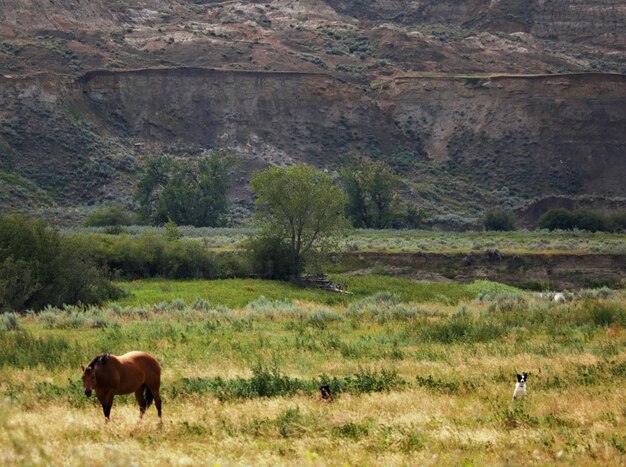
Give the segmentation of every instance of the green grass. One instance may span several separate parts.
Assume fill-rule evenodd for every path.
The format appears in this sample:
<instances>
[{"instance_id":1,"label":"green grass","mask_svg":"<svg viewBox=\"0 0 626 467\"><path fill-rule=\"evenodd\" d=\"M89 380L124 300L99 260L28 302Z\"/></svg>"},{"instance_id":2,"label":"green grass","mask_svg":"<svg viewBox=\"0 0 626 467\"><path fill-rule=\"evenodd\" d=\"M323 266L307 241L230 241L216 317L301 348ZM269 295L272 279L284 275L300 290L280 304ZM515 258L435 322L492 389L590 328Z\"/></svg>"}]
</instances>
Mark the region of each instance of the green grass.
<instances>
[{"instance_id":1,"label":"green grass","mask_svg":"<svg viewBox=\"0 0 626 467\"><path fill-rule=\"evenodd\" d=\"M18 317L19 326L0 330L0 461L12 465L51 464L56 459L71 459L74 465L84 464L95 451L110 463L172 464L183 454L188 461L214 464L333 465L340 459L354 465L426 464L435 458L444 465L459 465L471 458L476 465L509 464L531 452L540 465L558 458L569 464L623 464L626 455L625 416L626 340L620 326L626 325L625 293L572 295L563 306L530 294L506 307L493 307L504 297L518 297L520 292L491 283L447 284L449 290L377 276L353 279L361 291L396 287L396 293L378 293L330 311L304 303L257 301L253 307L226 309L203 302L150 306L139 303L142 311L114 303L104 308L48 310L43 314ZM111 423L104 427L98 402L83 395L79 366L105 350L118 354L137 348L157 355L162 365L164 425L157 429L153 407L140 424L134 396L116 396ZM510 402L516 372L530 371L528 399ZM84 314L76 328L50 328L53 314L65 317ZM329 384L336 398L332 404L320 401L319 385ZM414 313L389 313L384 321L376 319L385 310L410 310ZM428 301L418 307L402 301L401 296ZM170 292L153 291L155 300L166 301ZM461 301L459 305L442 304L453 299ZM91 326L98 318L103 326ZM480 292L482 300L471 299Z\"/></svg>"},{"instance_id":2,"label":"green grass","mask_svg":"<svg viewBox=\"0 0 626 467\"><path fill-rule=\"evenodd\" d=\"M513 287L488 281L477 281L470 284L454 283L423 283L401 278L375 275L365 276L350 276L332 275L331 279L346 286L351 295L330 292L309 288L303 288L296 285L284 282L253 279L240 279L177 281L157 279L143 280L115 283L130 295L118 302L121 306L134 306L142 304L156 304L162 302L171 302L178 299L190 304L199 298L203 299L214 305L223 305L233 308L242 307L262 296L270 300L299 300L329 305L343 305L374 294L379 291L388 291L399 295L401 300L407 302L435 302L447 304L455 304L462 300L471 300L484 293L510 292L518 290Z\"/></svg>"},{"instance_id":3,"label":"green grass","mask_svg":"<svg viewBox=\"0 0 626 467\"><path fill-rule=\"evenodd\" d=\"M574 254L607 254L626 253L626 234L580 232L544 231L482 232L443 232L423 230L352 230L339 243L340 249L345 251L400 252L463 253L476 252L496 249L502 253L519 254L565 253ZM182 226L178 228L184 237L195 239L210 249L219 251L240 249L244 241L257 232L253 228L196 228L189 226ZM128 226L123 229L130 235L137 236L150 232L158 233L163 231L162 227ZM64 229L64 234L104 232L103 228Z\"/></svg>"}]
</instances>

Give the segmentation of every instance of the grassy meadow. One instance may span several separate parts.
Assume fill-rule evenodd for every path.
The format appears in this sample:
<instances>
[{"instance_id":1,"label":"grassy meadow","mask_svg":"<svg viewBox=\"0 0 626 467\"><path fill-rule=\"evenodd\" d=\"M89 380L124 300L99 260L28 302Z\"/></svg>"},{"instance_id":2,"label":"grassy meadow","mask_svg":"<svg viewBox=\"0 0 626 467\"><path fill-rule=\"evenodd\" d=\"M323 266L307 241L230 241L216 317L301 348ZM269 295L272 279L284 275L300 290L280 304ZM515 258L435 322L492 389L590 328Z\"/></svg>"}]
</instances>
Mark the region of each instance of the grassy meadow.
<instances>
[{"instance_id":1,"label":"grassy meadow","mask_svg":"<svg viewBox=\"0 0 626 467\"><path fill-rule=\"evenodd\" d=\"M49 308L38 314L0 316L0 465L181 465L465 465L545 463L623 465L626 460L626 322L626 293L607 289L583 290L567 295L565 304L554 303L548 295L533 294L490 282L430 284L383 276L338 277L354 294L333 294L258 280L190 281L137 281L120 284L130 293L126 298L99 308ZM115 398L110 424L105 425L99 403L83 395L79 368L97 354L108 351L118 354L138 348L156 355L162 363L163 426L159 426L153 406L140 423L134 396ZM529 371L527 399L511 401L517 372ZM320 400L319 385L329 384L337 397L333 403Z\"/></svg>"},{"instance_id":2,"label":"grassy meadow","mask_svg":"<svg viewBox=\"0 0 626 467\"><path fill-rule=\"evenodd\" d=\"M337 246L340 251L388 252L464 253L493 250L508 254L530 254L534 253L553 254L565 253L572 254L626 254L626 234L578 231L528 231L522 230L507 232L445 232L425 230L379 230L355 229L348 232L338 242ZM179 230L182 237L196 240L213 251L231 251L239 249L256 230L249 228L200 228L182 225ZM127 226L122 229L127 235L139 236L151 233L163 233L163 228L139 226ZM108 228L65 229L64 234L76 233L89 234L106 234Z\"/></svg>"}]
</instances>

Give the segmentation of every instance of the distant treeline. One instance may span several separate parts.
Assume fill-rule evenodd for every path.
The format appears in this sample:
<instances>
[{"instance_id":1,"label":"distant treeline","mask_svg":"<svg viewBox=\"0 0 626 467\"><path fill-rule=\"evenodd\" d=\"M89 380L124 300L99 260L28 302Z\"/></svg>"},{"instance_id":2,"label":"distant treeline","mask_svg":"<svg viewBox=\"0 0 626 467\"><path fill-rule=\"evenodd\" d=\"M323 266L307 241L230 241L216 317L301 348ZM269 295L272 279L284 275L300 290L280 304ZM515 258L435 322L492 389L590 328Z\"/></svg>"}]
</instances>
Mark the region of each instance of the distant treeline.
<instances>
[{"instance_id":1,"label":"distant treeline","mask_svg":"<svg viewBox=\"0 0 626 467\"><path fill-rule=\"evenodd\" d=\"M538 221L538 227L542 229L555 230L571 230L575 229L593 232L621 232L626 231L626 212L608 214L580 209L572 211L562 208L550 210L543 214Z\"/></svg>"},{"instance_id":2,"label":"distant treeline","mask_svg":"<svg viewBox=\"0 0 626 467\"><path fill-rule=\"evenodd\" d=\"M562 208L548 210L540 217L537 223L537 229L558 230L581 230L593 232L622 232L626 231L626 212L607 214L601 212L591 211L580 209L572 211ZM516 229L515 222L515 218L512 212L495 209L486 212L483 218L483 225L486 231L511 231Z\"/></svg>"}]
</instances>

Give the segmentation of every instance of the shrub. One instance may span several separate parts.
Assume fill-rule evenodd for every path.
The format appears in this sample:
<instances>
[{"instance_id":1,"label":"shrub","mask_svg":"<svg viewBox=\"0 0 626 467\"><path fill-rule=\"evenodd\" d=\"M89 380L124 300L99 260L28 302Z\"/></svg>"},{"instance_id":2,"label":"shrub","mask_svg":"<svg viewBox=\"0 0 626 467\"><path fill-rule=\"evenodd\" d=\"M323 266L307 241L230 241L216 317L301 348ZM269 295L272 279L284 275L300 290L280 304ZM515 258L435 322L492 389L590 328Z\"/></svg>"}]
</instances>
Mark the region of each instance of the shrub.
<instances>
[{"instance_id":1,"label":"shrub","mask_svg":"<svg viewBox=\"0 0 626 467\"><path fill-rule=\"evenodd\" d=\"M485 213L483 219L483 223L485 230L490 231L511 231L515 229L515 224L513 215L511 213L500 210L490 210Z\"/></svg>"},{"instance_id":2,"label":"shrub","mask_svg":"<svg viewBox=\"0 0 626 467\"><path fill-rule=\"evenodd\" d=\"M115 238L94 234L74 240L83 243L97 260L116 274L124 278L142 278L158 276L173 279L210 279L246 275L248 271L247 264L235 253L226 252L222 253L214 253L209 250L201 243L194 240L184 239L177 241L169 241L164 237L153 232L147 232L137 238L125 235Z\"/></svg>"},{"instance_id":3,"label":"shrub","mask_svg":"<svg viewBox=\"0 0 626 467\"><path fill-rule=\"evenodd\" d=\"M626 211L618 213L612 214L609 218L611 224L614 231L619 231L623 232L626 231Z\"/></svg>"},{"instance_id":4,"label":"shrub","mask_svg":"<svg viewBox=\"0 0 626 467\"><path fill-rule=\"evenodd\" d=\"M125 226L134 223L131 215L121 207L116 205L111 205L95 211L88 215L83 224L84 226L89 227Z\"/></svg>"},{"instance_id":5,"label":"shrub","mask_svg":"<svg viewBox=\"0 0 626 467\"><path fill-rule=\"evenodd\" d=\"M20 325L17 314L13 313L6 313L2 318L2 324L1 328L10 331L20 330Z\"/></svg>"},{"instance_id":6,"label":"shrub","mask_svg":"<svg viewBox=\"0 0 626 467\"><path fill-rule=\"evenodd\" d=\"M0 217L0 309L9 309L18 310L31 309L38 310L48 304L58 306L65 304L94 304L119 296L119 291L111 285L104 270L95 260L92 252L85 243L72 238L63 237L55 230L48 227L41 221L32 221L20 216Z\"/></svg>"},{"instance_id":7,"label":"shrub","mask_svg":"<svg viewBox=\"0 0 626 467\"><path fill-rule=\"evenodd\" d=\"M574 222L570 211L563 208L549 210L539 218L538 223L539 228L551 230L571 230L574 226Z\"/></svg>"},{"instance_id":8,"label":"shrub","mask_svg":"<svg viewBox=\"0 0 626 467\"><path fill-rule=\"evenodd\" d=\"M369 427L365 424L359 424L352 422L350 422L341 426L333 428L333 434L336 436L347 438L354 440L358 440L363 437L368 436L369 432Z\"/></svg>"},{"instance_id":9,"label":"shrub","mask_svg":"<svg viewBox=\"0 0 626 467\"><path fill-rule=\"evenodd\" d=\"M538 227L551 230L570 230L574 228L593 232L600 231L608 232L615 229L615 221L611 219L604 214L580 209L573 211L561 208L548 211L541 216L538 222ZM620 219L616 216L615 219Z\"/></svg>"}]
</instances>

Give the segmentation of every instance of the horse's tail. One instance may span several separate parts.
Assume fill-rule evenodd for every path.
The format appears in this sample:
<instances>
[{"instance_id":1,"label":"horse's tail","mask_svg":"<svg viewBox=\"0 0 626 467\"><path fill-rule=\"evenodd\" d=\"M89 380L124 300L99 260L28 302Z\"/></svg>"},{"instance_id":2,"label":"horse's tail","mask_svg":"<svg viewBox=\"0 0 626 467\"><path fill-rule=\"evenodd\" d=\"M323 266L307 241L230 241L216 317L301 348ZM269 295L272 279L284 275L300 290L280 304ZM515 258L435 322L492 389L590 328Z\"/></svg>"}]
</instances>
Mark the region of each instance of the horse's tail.
<instances>
[{"instance_id":1,"label":"horse's tail","mask_svg":"<svg viewBox=\"0 0 626 467\"><path fill-rule=\"evenodd\" d=\"M144 384L144 393L145 405L146 409L150 406L154 399L153 395L148 386Z\"/></svg>"}]
</instances>

